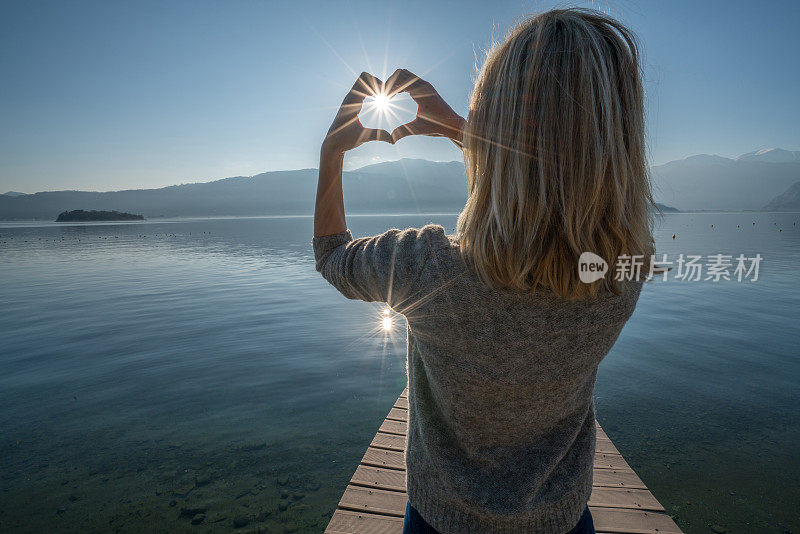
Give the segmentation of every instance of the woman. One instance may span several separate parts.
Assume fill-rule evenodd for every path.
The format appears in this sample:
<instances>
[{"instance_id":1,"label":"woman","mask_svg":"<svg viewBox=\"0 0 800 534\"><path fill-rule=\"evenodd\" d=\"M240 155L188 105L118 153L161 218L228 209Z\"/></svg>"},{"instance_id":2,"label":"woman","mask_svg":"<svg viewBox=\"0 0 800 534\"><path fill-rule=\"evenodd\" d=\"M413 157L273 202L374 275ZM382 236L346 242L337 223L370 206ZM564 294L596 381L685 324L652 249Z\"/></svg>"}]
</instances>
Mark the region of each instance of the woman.
<instances>
[{"instance_id":1,"label":"woman","mask_svg":"<svg viewBox=\"0 0 800 534\"><path fill-rule=\"evenodd\" d=\"M313 241L317 270L347 298L386 302L408 322L409 421L406 453L408 502L404 532L481 532L540 533L595 532L587 503L591 492L595 441L593 390L598 364L610 350L637 303L641 287L640 277L607 276L589 284L581 281L577 262L583 251L594 252L613 266L623 256L651 257L653 246L649 206L653 205L645 162L643 95L636 42L630 31L617 21L593 10L553 10L524 20L487 57L472 94L468 121L461 119L427 82L402 69L383 84L365 72L350 91L322 146ZM447 136L463 148L468 178L468 199L453 237L434 224L354 240L345 223L341 179L344 153L369 139L393 143L406 135ZM389 95L407 91L419 106L418 119L391 132L364 129L356 118L365 96L382 91Z\"/></svg>"}]
</instances>

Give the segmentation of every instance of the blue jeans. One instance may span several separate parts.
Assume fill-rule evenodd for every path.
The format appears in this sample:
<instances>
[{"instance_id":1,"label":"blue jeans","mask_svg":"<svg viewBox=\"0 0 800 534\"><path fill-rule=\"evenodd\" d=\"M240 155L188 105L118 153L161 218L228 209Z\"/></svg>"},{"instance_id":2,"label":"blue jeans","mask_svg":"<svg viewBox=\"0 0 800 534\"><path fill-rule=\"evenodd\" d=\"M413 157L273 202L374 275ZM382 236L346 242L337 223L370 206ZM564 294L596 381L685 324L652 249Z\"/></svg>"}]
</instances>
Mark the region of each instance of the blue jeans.
<instances>
[{"instance_id":1,"label":"blue jeans","mask_svg":"<svg viewBox=\"0 0 800 534\"><path fill-rule=\"evenodd\" d=\"M408 501L406 509L403 528L403 534L437 534L437 531L428 524L411 504ZM595 534L592 516L587 506L575 527L566 534Z\"/></svg>"}]
</instances>

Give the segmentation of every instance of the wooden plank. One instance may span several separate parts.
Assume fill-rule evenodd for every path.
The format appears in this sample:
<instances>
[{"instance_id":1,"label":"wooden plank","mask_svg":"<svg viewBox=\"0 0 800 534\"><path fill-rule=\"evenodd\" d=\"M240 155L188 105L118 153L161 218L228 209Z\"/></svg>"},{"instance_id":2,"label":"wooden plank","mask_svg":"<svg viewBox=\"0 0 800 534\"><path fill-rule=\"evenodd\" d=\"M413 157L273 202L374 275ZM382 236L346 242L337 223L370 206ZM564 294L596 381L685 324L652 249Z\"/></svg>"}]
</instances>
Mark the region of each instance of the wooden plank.
<instances>
[{"instance_id":1,"label":"wooden plank","mask_svg":"<svg viewBox=\"0 0 800 534\"><path fill-rule=\"evenodd\" d=\"M664 508L647 489L615 488L594 486L589 501L589 506L595 506L617 508L621 508L638 509L665 512Z\"/></svg>"},{"instance_id":2,"label":"wooden plank","mask_svg":"<svg viewBox=\"0 0 800 534\"><path fill-rule=\"evenodd\" d=\"M367 465L397 469L405 469L405 461L403 452L395 450L381 449L369 446L361 463ZM594 468L597 470L610 470L620 472L635 473L619 454L613 454L599 453L595 455L595 461Z\"/></svg>"},{"instance_id":3,"label":"wooden plank","mask_svg":"<svg viewBox=\"0 0 800 534\"><path fill-rule=\"evenodd\" d=\"M593 469L593 486L620 487L640 489L647 489L645 485L633 471L622 471L603 469Z\"/></svg>"},{"instance_id":4,"label":"wooden plank","mask_svg":"<svg viewBox=\"0 0 800 534\"><path fill-rule=\"evenodd\" d=\"M608 439L598 438L596 441L596 452L614 453L619 454L619 452L612 442Z\"/></svg>"},{"instance_id":5,"label":"wooden plank","mask_svg":"<svg viewBox=\"0 0 800 534\"><path fill-rule=\"evenodd\" d=\"M387 420L388 419L406 422L408 421L408 410L399 408L392 408L387 416Z\"/></svg>"},{"instance_id":6,"label":"wooden plank","mask_svg":"<svg viewBox=\"0 0 800 534\"><path fill-rule=\"evenodd\" d=\"M365 453L326 530L331 533L400 533L407 500L406 489L405 456L408 410L407 390L405 390L388 415ZM627 463L596 421L597 441L593 475L593 489L589 502L598 534L681 534L680 530L666 513L662 506Z\"/></svg>"},{"instance_id":7,"label":"wooden plank","mask_svg":"<svg viewBox=\"0 0 800 534\"><path fill-rule=\"evenodd\" d=\"M606 469L621 470L633 472L632 468L627 463L619 453L597 453L596 451L594 465L595 469Z\"/></svg>"},{"instance_id":8,"label":"wooden plank","mask_svg":"<svg viewBox=\"0 0 800 534\"><path fill-rule=\"evenodd\" d=\"M381 468L361 464L357 469L350 484L372 487L381 489L405 492L406 477L405 470ZM603 490L617 488L639 490L648 490L635 473L629 473L606 470L594 470L594 488L592 497L598 497L598 503L603 502L605 506L615 506L620 503L609 501L609 494L602 494ZM651 502L647 501L651 506L641 506L644 509L664 510L658 501ZM635 498L640 497L647 500L648 496L642 496L638 493L633 493L628 507L635 508ZM647 495L652 496L648 491Z\"/></svg>"},{"instance_id":9,"label":"wooden plank","mask_svg":"<svg viewBox=\"0 0 800 534\"><path fill-rule=\"evenodd\" d=\"M682 534L682 532L667 514L659 512L650 512L642 510L634 510L619 508L590 507L596 532L601 533L650 534Z\"/></svg>"},{"instance_id":10,"label":"wooden plank","mask_svg":"<svg viewBox=\"0 0 800 534\"><path fill-rule=\"evenodd\" d=\"M407 444L405 436L393 434L387 434L382 432L378 432L370 445L371 447L380 448L398 451L405 451Z\"/></svg>"},{"instance_id":11,"label":"wooden plank","mask_svg":"<svg viewBox=\"0 0 800 534\"><path fill-rule=\"evenodd\" d=\"M390 469L384 469L363 465L359 465L351 481L351 485L356 485L394 491L406 492L406 475L405 471Z\"/></svg>"},{"instance_id":12,"label":"wooden plank","mask_svg":"<svg viewBox=\"0 0 800 534\"><path fill-rule=\"evenodd\" d=\"M404 452L368 447L367 451L361 461L361 465L365 465L400 470L405 470L405 456Z\"/></svg>"},{"instance_id":13,"label":"wooden plank","mask_svg":"<svg viewBox=\"0 0 800 534\"><path fill-rule=\"evenodd\" d=\"M380 432L399 435L405 436L407 432L407 423L390 420L385 420L379 429Z\"/></svg>"},{"instance_id":14,"label":"wooden plank","mask_svg":"<svg viewBox=\"0 0 800 534\"><path fill-rule=\"evenodd\" d=\"M355 533L372 534L401 534L403 526L403 518L393 516L379 515L351 511L347 510L337 509L334 513L325 531L326 534L351 534Z\"/></svg>"},{"instance_id":15,"label":"wooden plank","mask_svg":"<svg viewBox=\"0 0 800 534\"><path fill-rule=\"evenodd\" d=\"M382 515L388 515L404 517L406 506L408 500L407 495L403 492L390 491L351 485L348 485L339 504L339 508L344 509L361 512L367 512Z\"/></svg>"}]
</instances>

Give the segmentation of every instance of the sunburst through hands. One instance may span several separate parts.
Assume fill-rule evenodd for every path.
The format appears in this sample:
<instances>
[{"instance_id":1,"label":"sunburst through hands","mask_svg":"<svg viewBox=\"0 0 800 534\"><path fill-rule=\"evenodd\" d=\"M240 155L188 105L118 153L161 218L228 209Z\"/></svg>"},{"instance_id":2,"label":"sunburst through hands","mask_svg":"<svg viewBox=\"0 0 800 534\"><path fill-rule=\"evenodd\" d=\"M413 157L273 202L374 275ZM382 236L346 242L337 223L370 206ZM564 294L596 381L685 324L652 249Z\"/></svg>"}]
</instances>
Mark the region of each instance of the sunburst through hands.
<instances>
[{"instance_id":1,"label":"sunburst through hands","mask_svg":"<svg viewBox=\"0 0 800 534\"><path fill-rule=\"evenodd\" d=\"M393 320L391 316L391 310L387 308L383 310L383 316L381 321L381 325L384 332L391 333L393 329Z\"/></svg>"},{"instance_id":2,"label":"sunburst through hands","mask_svg":"<svg viewBox=\"0 0 800 534\"><path fill-rule=\"evenodd\" d=\"M391 97L384 93L382 89L365 98L359 118L364 127L383 129L392 132L396 127L411 121L416 117L417 105L407 94L398 94Z\"/></svg>"}]
</instances>

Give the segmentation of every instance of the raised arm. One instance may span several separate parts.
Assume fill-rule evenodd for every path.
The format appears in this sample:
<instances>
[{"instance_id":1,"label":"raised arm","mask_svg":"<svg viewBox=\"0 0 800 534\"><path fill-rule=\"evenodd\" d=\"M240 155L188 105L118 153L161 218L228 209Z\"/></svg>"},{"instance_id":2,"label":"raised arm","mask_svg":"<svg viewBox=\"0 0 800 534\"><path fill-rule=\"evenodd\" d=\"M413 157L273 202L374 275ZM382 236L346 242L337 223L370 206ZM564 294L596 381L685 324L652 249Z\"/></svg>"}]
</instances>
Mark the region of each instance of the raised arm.
<instances>
[{"instance_id":1,"label":"raised arm","mask_svg":"<svg viewBox=\"0 0 800 534\"><path fill-rule=\"evenodd\" d=\"M315 237L341 233L347 229L342 188L342 174L344 153L368 141L377 140L393 143L391 135L385 130L364 128L358 119L365 97L379 93L382 89L382 82L367 72L361 74L343 101L321 147L318 184L315 209L314 232Z\"/></svg>"}]
</instances>

